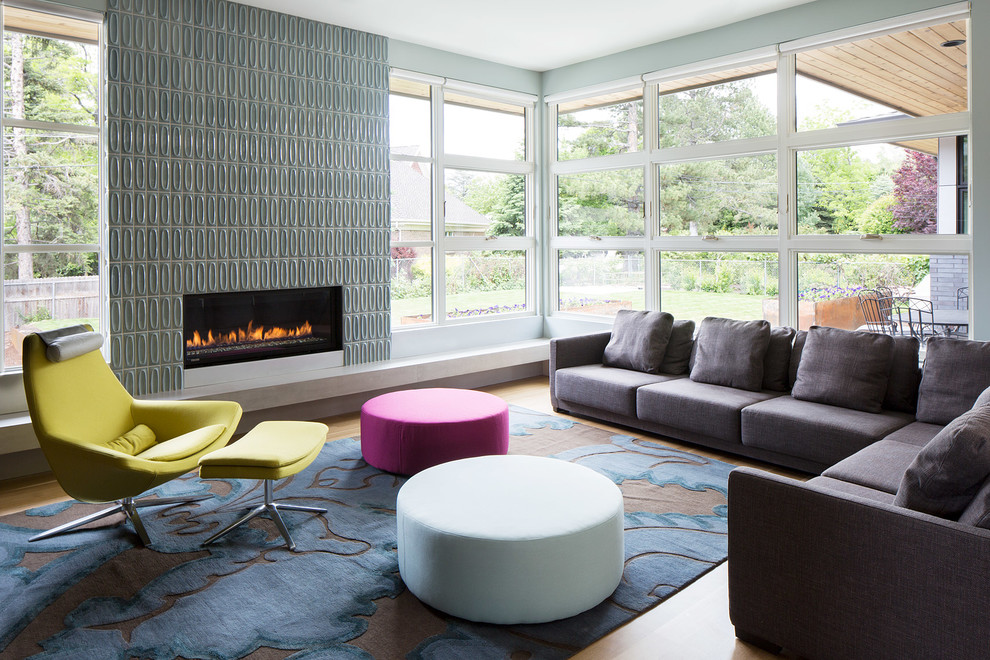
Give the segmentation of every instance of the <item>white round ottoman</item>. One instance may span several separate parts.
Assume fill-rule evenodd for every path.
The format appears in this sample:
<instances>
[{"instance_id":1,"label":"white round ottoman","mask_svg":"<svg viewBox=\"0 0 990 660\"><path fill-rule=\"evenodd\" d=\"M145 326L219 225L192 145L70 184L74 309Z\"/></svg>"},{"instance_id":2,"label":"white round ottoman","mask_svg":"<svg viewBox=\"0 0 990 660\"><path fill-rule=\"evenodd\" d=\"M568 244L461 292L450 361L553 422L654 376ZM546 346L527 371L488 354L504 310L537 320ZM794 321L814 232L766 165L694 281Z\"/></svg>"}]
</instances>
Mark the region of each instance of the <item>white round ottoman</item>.
<instances>
[{"instance_id":1,"label":"white round ottoman","mask_svg":"<svg viewBox=\"0 0 990 660\"><path fill-rule=\"evenodd\" d=\"M556 459L514 455L497 455L457 460L432 467L411 477L398 493L397 512L398 559L401 578L413 594L432 607L467 620L500 624L537 623L569 617L594 607L614 591L622 576L624 562L622 494L616 484L588 468Z\"/></svg>"}]
</instances>

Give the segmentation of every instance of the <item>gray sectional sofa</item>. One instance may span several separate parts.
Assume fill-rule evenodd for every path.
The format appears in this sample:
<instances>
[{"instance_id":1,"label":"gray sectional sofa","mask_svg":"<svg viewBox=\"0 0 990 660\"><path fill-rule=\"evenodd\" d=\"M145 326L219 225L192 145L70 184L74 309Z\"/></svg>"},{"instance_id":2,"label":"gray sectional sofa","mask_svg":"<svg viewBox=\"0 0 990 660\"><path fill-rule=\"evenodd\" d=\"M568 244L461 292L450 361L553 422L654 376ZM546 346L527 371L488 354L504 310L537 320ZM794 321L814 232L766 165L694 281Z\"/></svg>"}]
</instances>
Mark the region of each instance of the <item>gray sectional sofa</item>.
<instances>
[{"instance_id":1,"label":"gray sectional sofa","mask_svg":"<svg viewBox=\"0 0 990 660\"><path fill-rule=\"evenodd\" d=\"M990 658L990 495L990 343L940 338L928 341L924 367L919 369L916 340L814 328L809 333L790 333L786 387L766 375L780 374L784 330L777 331L777 357L749 355L749 367L763 366L763 381L746 389L709 383L704 370L713 366L705 349L732 350L732 334L749 329L727 324L729 341L713 341L705 320L690 351L686 373L650 372L615 365L613 333L624 328L619 318L612 332L553 340L551 347L551 397L555 409L604 420L820 475L805 482L750 468L736 468L729 477L729 615L740 639L807 658ZM666 344L682 357L673 331Z\"/></svg>"},{"instance_id":2,"label":"gray sectional sofa","mask_svg":"<svg viewBox=\"0 0 990 660\"><path fill-rule=\"evenodd\" d=\"M771 327L764 322L728 322L723 319L705 319L694 341L694 322L673 322L666 352L677 354L652 372L630 368L604 356L613 334L609 332L553 339L550 348L550 384L553 409L606 421L798 470L816 474L848 456L915 422L915 412L920 378L918 341L911 337L884 338L895 345L882 388L882 405L873 412L855 408L856 400L828 403L791 396L798 379L807 332ZM732 383L732 379L719 379L724 369L738 374L755 371L759 373L746 389L713 381ZM735 336L762 327L761 337L745 336L746 344L759 346L740 358ZM710 341L709 321L722 323L721 341ZM722 355L730 353L745 364L723 364ZM813 381L815 373L809 366L803 370L804 381ZM699 378L698 369L707 369L708 377ZM853 366L860 356L848 355Z\"/></svg>"}]
</instances>

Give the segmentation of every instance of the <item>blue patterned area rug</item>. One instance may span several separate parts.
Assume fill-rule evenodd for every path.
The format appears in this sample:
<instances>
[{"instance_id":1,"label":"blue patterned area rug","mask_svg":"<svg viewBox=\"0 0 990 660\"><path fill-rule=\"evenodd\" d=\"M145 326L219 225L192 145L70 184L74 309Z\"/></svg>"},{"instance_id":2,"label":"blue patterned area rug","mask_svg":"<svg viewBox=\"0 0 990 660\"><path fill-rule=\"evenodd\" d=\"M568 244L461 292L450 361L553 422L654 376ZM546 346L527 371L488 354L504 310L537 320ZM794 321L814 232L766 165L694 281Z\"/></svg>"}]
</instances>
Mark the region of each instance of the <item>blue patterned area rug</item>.
<instances>
[{"instance_id":1,"label":"blue patterned area rug","mask_svg":"<svg viewBox=\"0 0 990 660\"><path fill-rule=\"evenodd\" d=\"M619 484L626 500L625 569L621 585L605 602L583 614L548 624L507 626L477 624L451 617L423 605L405 589L398 573L394 511L397 491L405 480L366 465L357 438L329 442L312 466L277 486L276 497L328 508L326 516L289 512L285 515L299 552L288 552L268 518L259 518L203 550L199 543L262 497L257 481L203 480L190 474L155 490L160 497L212 493L217 497L194 504L142 511L153 546L137 548L131 527L111 518L90 529L28 545L30 535L98 509L93 505L64 503L0 518L0 656L23 658L241 658L413 658L566 658L690 583L726 559L726 486L731 465L670 448L654 440L615 434L561 418L513 407L510 453L552 456L591 467Z\"/></svg>"}]
</instances>

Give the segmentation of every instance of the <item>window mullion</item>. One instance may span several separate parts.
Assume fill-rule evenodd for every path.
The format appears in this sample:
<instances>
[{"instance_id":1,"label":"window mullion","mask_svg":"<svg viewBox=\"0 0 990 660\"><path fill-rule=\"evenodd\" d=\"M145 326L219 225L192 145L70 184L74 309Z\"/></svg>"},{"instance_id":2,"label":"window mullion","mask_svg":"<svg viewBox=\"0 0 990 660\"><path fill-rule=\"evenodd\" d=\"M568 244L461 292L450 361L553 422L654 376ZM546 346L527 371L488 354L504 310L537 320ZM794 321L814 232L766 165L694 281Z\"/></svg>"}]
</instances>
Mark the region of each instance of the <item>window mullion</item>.
<instances>
[{"instance_id":1,"label":"window mullion","mask_svg":"<svg viewBox=\"0 0 990 660\"><path fill-rule=\"evenodd\" d=\"M644 307L649 310L661 310L661 290L659 253L650 248L659 234L660 198L658 171L652 157L659 145L659 107L658 88L655 82L644 84L643 120L644 124L644 152L647 156L647 162L644 173L645 226L643 239L644 277Z\"/></svg>"},{"instance_id":2,"label":"window mullion","mask_svg":"<svg viewBox=\"0 0 990 660\"><path fill-rule=\"evenodd\" d=\"M557 175L566 174L574 174L597 171L603 171L643 167L648 159L648 153L644 150L577 160L557 161L552 164L552 172Z\"/></svg>"},{"instance_id":3,"label":"window mullion","mask_svg":"<svg viewBox=\"0 0 990 660\"><path fill-rule=\"evenodd\" d=\"M529 175L534 171L534 163L526 161L516 161L451 154L445 154L444 159L447 168L511 174Z\"/></svg>"},{"instance_id":4,"label":"window mullion","mask_svg":"<svg viewBox=\"0 0 990 660\"><path fill-rule=\"evenodd\" d=\"M433 196L432 209L434 254L433 261L433 316L435 324L443 324L446 316L445 237L445 161L443 131L443 86L434 83L431 87L432 149L434 155Z\"/></svg>"},{"instance_id":5,"label":"window mullion","mask_svg":"<svg viewBox=\"0 0 990 660\"><path fill-rule=\"evenodd\" d=\"M57 244L59 245L30 243L31 244L4 244L4 251L11 253L85 253L98 251L100 248L100 244Z\"/></svg>"},{"instance_id":6,"label":"window mullion","mask_svg":"<svg viewBox=\"0 0 990 660\"><path fill-rule=\"evenodd\" d=\"M778 183L778 229L776 250L778 257L778 296L779 324L797 328L797 253L792 249L791 241L797 234L797 214L796 151L790 147L796 130L796 61L794 55L780 55L777 63L778 91L777 124L778 141L777 148Z\"/></svg>"},{"instance_id":7,"label":"window mullion","mask_svg":"<svg viewBox=\"0 0 990 660\"><path fill-rule=\"evenodd\" d=\"M558 187L557 178L554 172L558 157L557 104L547 103L545 115L546 137L545 144L546 162L543 168L543 173L547 191L546 198L546 217L542 234L546 238L543 250L545 257L545 266L544 271L549 290L546 295L547 306L545 310L549 315L559 310L559 266L556 245L558 226Z\"/></svg>"},{"instance_id":8,"label":"window mullion","mask_svg":"<svg viewBox=\"0 0 990 660\"><path fill-rule=\"evenodd\" d=\"M34 130L43 130L94 136L98 136L100 132L99 127L34 120L23 119L8 117L3 117L0 121L0 126L4 127L19 128Z\"/></svg>"},{"instance_id":9,"label":"window mullion","mask_svg":"<svg viewBox=\"0 0 990 660\"><path fill-rule=\"evenodd\" d=\"M656 150L651 154L650 161L656 164L672 164L721 158L730 158L760 155L773 152L777 147L778 141L775 136L762 137L677 147L672 147Z\"/></svg>"}]
</instances>

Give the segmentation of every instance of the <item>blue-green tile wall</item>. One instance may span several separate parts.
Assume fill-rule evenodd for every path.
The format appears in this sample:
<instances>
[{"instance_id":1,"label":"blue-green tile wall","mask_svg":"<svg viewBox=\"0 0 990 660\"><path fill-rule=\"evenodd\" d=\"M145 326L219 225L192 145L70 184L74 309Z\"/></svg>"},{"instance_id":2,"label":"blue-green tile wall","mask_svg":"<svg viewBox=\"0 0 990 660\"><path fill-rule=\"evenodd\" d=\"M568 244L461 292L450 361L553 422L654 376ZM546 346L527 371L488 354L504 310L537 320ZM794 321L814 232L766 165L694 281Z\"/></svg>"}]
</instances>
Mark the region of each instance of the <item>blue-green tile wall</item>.
<instances>
[{"instance_id":1,"label":"blue-green tile wall","mask_svg":"<svg viewBox=\"0 0 990 660\"><path fill-rule=\"evenodd\" d=\"M106 25L109 266L111 364L128 390L139 395L182 387L182 294L335 285L344 286L344 364L388 359L390 347L389 294L389 203L387 133L388 76L387 38L221 0L109 0Z\"/></svg>"}]
</instances>

